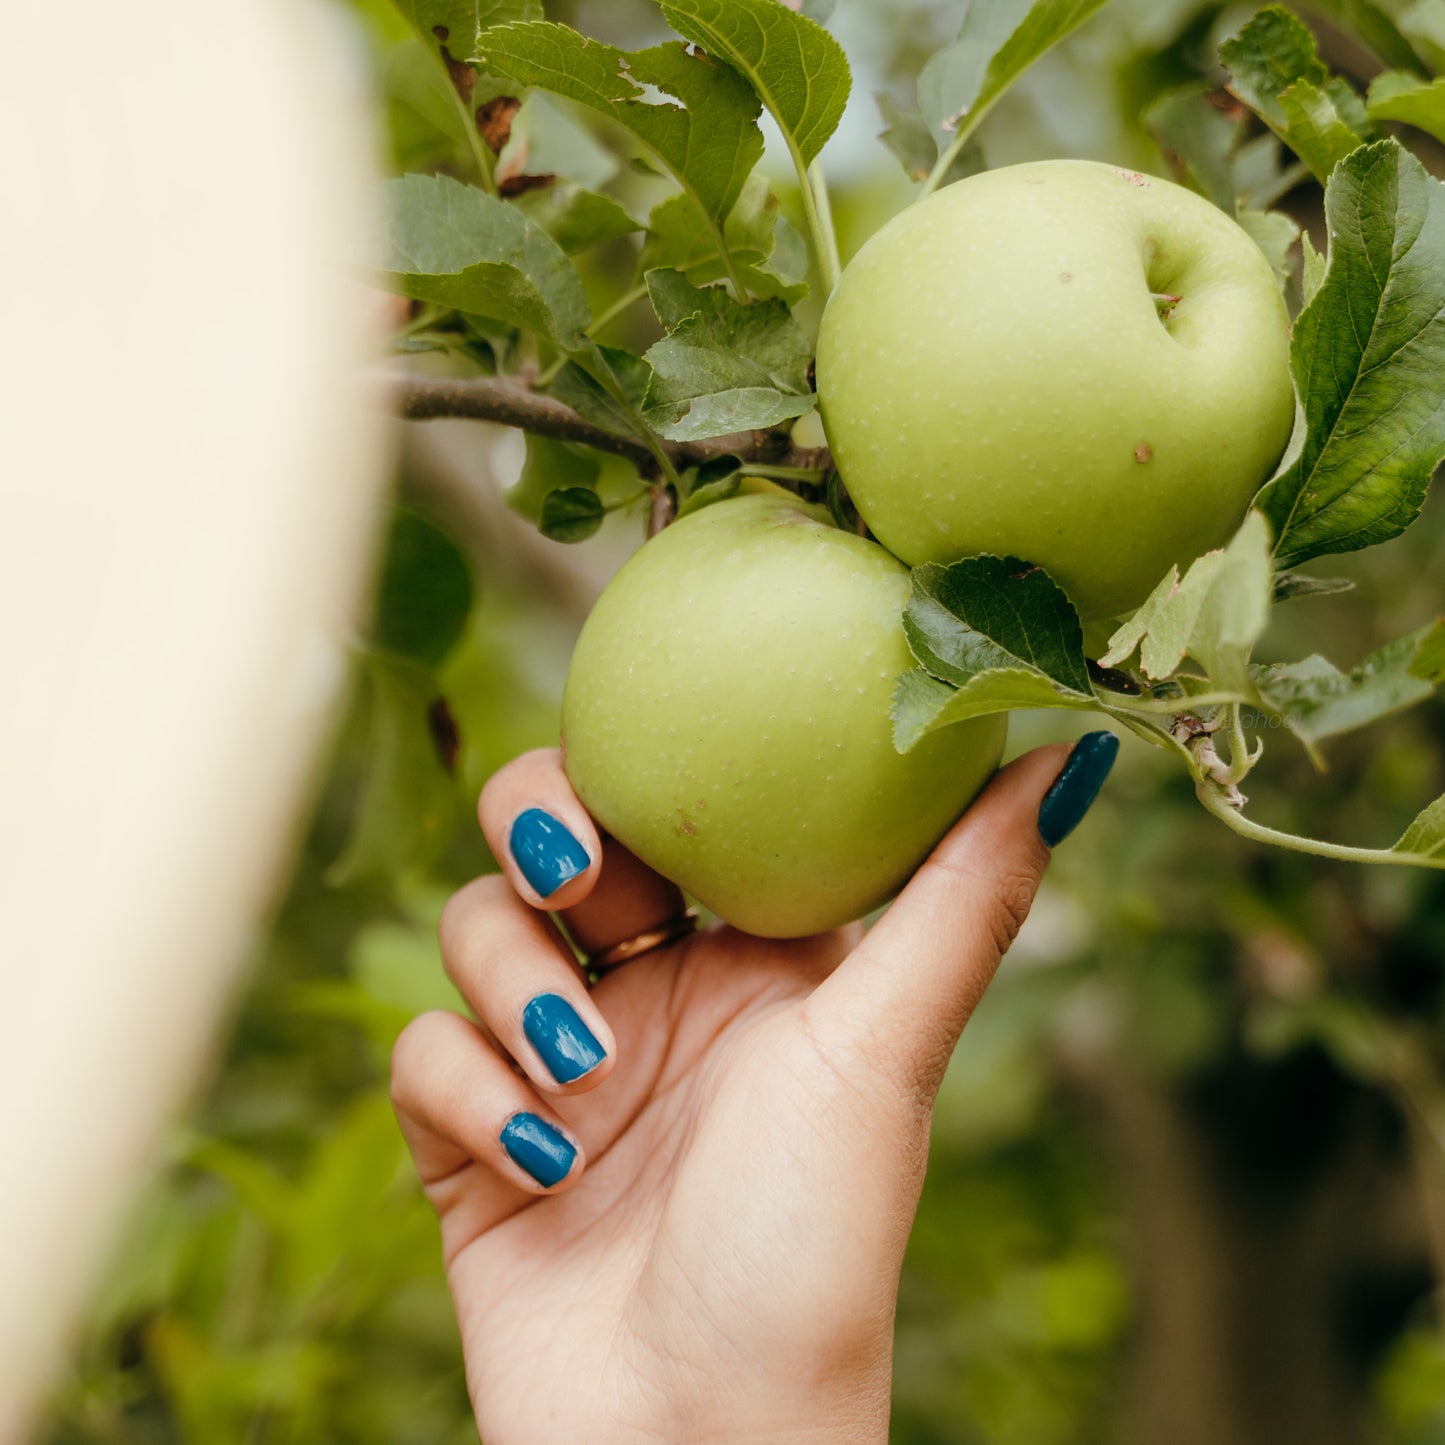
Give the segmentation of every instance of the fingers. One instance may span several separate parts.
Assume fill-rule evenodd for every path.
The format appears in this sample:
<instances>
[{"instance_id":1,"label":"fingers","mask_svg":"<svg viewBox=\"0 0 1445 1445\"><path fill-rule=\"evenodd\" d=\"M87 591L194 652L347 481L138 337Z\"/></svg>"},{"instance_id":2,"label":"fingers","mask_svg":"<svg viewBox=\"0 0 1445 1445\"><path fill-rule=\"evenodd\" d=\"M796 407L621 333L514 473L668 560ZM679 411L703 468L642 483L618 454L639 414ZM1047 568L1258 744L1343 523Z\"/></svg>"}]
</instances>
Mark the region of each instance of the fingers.
<instances>
[{"instance_id":1,"label":"fingers","mask_svg":"<svg viewBox=\"0 0 1445 1445\"><path fill-rule=\"evenodd\" d=\"M522 1069L535 1087L549 1093L576 1093L595 1087L611 1070L615 1054L614 1036L587 991L572 954L550 919L521 900L504 879L493 875L475 880L452 897L443 913L439 931L445 969L482 1024Z\"/></svg>"},{"instance_id":2,"label":"fingers","mask_svg":"<svg viewBox=\"0 0 1445 1445\"><path fill-rule=\"evenodd\" d=\"M558 750L546 749L526 753L500 769L484 786L478 806L480 824L492 852L515 891L535 907L561 911L587 895L597 881L602 855L601 840L591 819L574 794L562 768Z\"/></svg>"},{"instance_id":3,"label":"fingers","mask_svg":"<svg viewBox=\"0 0 1445 1445\"><path fill-rule=\"evenodd\" d=\"M807 1019L821 1050L843 1054L844 1067L874 1069L894 1077L911 1095L931 1102L958 1037L1029 912L1052 847L1078 823L1107 776L1119 746L1112 733L1091 734L1072 750L1062 745L1035 750L1003 770L945 838L854 953L819 987L807 1005Z\"/></svg>"},{"instance_id":4,"label":"fingers","mask_svg":"<svg viewBox=\"0 0 1445 1445\"><path fill-rule=\"evenodd\" d=\"M419 1016L401 1033L392 1056L392 1100L422 1182L443 1214L461 1194L493 1213L515 1207L518 1195L557 1192L574 1182L585 1165L580 1147L555 1114L486 1041L477 1028L456 1014L437 1012ZM465 1191L459 1185L472 1165L491 1177L479 1191L475 1177L467 1177Z\"/></svg>"},{"instance_id":5,"label":"fingers","mask_svg":"<svg viewBox=\"0 0 1445 1445\"><path fill-rule=\"evenodd\" d=\"M569 932L583 952L596 953L679 916L684 906L681 892L612 839L602 836L573 792L556 749L527 753L499 771L485 786L478 807L484 835L514 890L533 907L563 914Z\"/></svg>"},{"instance_id":6,"label":"fingers","mask_svg":"<svg viewBox=\"0 0 1445 1445\"><path fill-rule=\"evenodd\" d=\"M562 915L569 935L584 953L596 956L615 944L678 918L686 907L681 890L648 867L613 838L604 835L601 873L594 889Z\"/></svg>"}]
</instances>

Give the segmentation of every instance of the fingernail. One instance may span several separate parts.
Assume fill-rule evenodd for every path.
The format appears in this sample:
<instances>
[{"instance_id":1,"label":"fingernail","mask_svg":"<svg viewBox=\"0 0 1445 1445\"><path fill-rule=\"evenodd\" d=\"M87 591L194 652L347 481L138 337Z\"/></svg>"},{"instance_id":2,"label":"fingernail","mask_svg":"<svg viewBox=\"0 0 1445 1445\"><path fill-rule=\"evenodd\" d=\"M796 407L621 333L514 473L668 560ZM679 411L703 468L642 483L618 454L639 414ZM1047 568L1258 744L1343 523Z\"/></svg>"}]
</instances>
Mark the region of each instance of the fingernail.
<instances>
[{"instance_id":1,"label":"fingernail","mask_svg":"<svg viewBox=\"0 0 1445 1445\"><path fill-rule=\"evenodd\" d=\"M1043 800L1038 814L1038 828L1046 845L1052 849L1069 836L1082 820L1095 800L1112 769L1119 750L1119 739L1110 731L1098 731L1084 736L1075 746L1062 770Z\"/></svg>"},{"instance_id":2,"label":"fingernail","mask_svg":"<svg viewBox=\"0 0 1445 1445\"><path fill-rule=\"evenodd\" d=\"M578 1151L559 1131L535 1114L520 1112L508 1119L500 1135L504 1149L510 1158L542 1187L550 1188L567 1177Z\"/></svg>"},{"instance_id":3,"label":"fingernail","mask_svg":"<svg viewBox=\"0 0 1445 1445\"><path fill-rule=\"evenodd\" d=\"M512 826L509 843L513 857L530 886L543 898L549 897L568 881L584 872L592 861L583 846L558 819L539 809L530 809L518 815Z\"/></svg>"},{"instance_id":4,"label":"fingernail","mask_svg":"<svg viewBox=\"0 0 1445 1445\"><path fill-rule=\"evenodd\" d=\"M523 1016L524 1033L557 1083L566 1084L581 1078L599 1065L607 1055L605 1050L569 1001L555 994L544 994L533 998L526 1006Z\"/></svg>"}]
</instances>

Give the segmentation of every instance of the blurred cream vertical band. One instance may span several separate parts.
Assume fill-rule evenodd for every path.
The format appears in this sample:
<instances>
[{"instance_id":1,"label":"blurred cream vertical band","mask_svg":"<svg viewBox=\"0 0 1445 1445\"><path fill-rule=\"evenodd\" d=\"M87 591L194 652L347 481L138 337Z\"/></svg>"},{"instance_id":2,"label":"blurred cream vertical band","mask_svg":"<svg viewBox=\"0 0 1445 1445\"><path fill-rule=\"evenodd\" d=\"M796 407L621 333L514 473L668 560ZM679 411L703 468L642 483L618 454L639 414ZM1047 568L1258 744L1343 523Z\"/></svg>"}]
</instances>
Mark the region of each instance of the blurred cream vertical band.
<instances>
[{"instance_id":1,"label":"blurred cream vertical band","mask_svg":"<svg viewBox=\"0 0 1445 1445\"><path fill-rule=\"evenodd\" d=\"M344 673L344 636L365 581L388 439L359 380L374 308L342 269L367 213L369 118L347 86L352 36L334 17L301 0L70 0L64 5L5 4L0 70L0 504L0 1442L18 1441L56 1367L107 1244L165 1122L198 1079L265 901L282 878L307 785Z\"/></svg>"}]
</instances>

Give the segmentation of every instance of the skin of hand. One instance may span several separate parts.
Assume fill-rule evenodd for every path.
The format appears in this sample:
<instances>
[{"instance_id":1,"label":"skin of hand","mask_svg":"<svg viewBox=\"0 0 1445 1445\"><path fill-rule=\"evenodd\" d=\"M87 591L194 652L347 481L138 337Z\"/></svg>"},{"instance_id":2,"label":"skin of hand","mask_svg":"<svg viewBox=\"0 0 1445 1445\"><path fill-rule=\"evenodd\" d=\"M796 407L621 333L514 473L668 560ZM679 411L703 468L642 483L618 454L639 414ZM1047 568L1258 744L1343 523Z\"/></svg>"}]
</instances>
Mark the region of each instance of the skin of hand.
<instances>
[{"instance_id":1,"label":"skin of hand","mask_svg":"<svg viewBox=\"0 0 1445 1445\"><path fill-rule=\"evenodd\" d=\"M581 949L592 954L677 916L683 901L675 889L598 831L570 789L555 751L526 754L491 779L479 804L482 828L505 873L475 880L452 898L440 923L444 961L477 1021L442 1012L420 1016L399 1038L393 1061L393 1099L423 1185L438 1215L478 1425L486 1445L696 1445L880 1444L887 1440L894 1313L902 1260L924 1177L933 1102L954 1044L1028 912L1060 826L1049 812L1083 815L1114 755L1085 767L1083 746L1040 748L1005 769L940 844L878 924L792 941L761 940L718 925L623 964L591 989L549 913L558 915Z\"/></svg>"}]
</instances>

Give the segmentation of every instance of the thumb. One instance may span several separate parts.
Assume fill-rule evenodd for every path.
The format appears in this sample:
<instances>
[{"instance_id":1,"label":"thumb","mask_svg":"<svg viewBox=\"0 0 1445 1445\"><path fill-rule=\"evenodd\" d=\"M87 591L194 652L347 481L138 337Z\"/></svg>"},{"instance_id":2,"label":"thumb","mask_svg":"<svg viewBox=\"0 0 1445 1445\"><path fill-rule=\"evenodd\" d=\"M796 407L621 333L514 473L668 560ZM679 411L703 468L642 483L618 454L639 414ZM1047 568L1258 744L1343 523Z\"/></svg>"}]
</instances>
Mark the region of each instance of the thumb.
<instances>
[{"instance_id":1,"label":"thumb","mask_svg":"<svg viewBox=\"0 0 1445 1445\"><path fill-rule=\"evenodd\" d=\"M1099 792L1117 757L1118 739L1110 732L1095 732L1070 748L1059 744L1033 751L1004 769L941 842L860 946L818 988L807 1003L808 1024L818 1047L855 1077L860 1070L890 1077L911 1097L931 1103L958 1038L1029 912L1052 849L1079 823Z\"/></svg>"}]
</instances>

